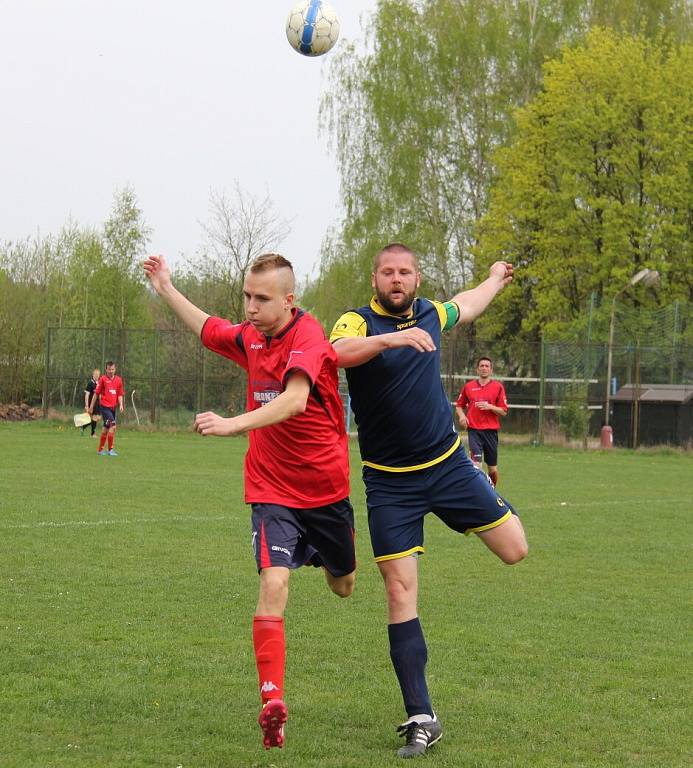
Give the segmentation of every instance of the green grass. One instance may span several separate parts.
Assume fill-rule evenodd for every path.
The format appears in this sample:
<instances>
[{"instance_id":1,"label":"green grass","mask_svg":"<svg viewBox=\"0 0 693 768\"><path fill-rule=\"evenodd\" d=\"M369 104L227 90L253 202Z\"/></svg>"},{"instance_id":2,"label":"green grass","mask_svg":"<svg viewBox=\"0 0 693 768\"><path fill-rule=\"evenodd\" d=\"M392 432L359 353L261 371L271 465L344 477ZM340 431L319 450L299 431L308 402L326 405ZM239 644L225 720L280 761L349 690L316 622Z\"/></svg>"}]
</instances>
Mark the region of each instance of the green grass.
<instances>
[{"instance_id":1,"label":"green grass","mask_svg":"<svg viewBox=\"0 0 693 768\"><path fill-rule=\"evenodd\" d=\"M117 439L118 459L95 456L96 442L63 425L37 423L0 425L0 677L2 681L1 768L51 768L115 766L177 768L376 768L399 765L394 727L404 717L387 650L383 590L371 557L356 453L352 454L354 503L357 514L359 569L355 597L342 602L328 592L318 571L305 569L294 574L286 619L288 642L287 695L290 714L286 750L263 751L257 725L258 694L250 631L258 583L250 547L249 512L242 502L242 440L203 439L190 433L144 433L122 430ZM682 453L583 452L501 446L502 490L521 512L530 542L530 557L517 567L502 566L475 537L459 537L431 518L426 527L427 554L420 562L421 615L429 647L429 686L446 735L424 760L444 768L641 766L669 768L690 765L690 563L693 457Z\"/></svg>"}]
</instances>

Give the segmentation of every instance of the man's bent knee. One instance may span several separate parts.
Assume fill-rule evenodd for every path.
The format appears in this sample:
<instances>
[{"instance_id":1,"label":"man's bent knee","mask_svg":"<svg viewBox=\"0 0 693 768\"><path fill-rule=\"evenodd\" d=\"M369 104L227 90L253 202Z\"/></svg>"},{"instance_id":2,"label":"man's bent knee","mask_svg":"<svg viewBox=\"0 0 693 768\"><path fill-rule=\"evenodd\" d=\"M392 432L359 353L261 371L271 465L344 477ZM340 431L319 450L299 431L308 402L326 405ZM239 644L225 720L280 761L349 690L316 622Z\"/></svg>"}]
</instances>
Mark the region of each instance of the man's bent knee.
<instances>
[{"instance_id":1,"label":"man's bent knee","mask_svg":"<svg viewBox=\"0 0 693 768\"><path fill-rule=\"evenodd\" d=\"M525 540L518 543L516 546L498 553L500 558L505 564L512 565L516 564L523 560L528 555L528 546Z\"/></svg>"},{"instance_id":2,"label":"man's bent knee","mask_svg":"<svg viewBox=\"0 0 693 768\"><path fill-rule=\"evenodd\" d=\"M353 592L355 584L355 573L353 572L340 577L334 577L327 571L325 571L329 587L333 593L342 598L348 598Z\"/></svg>"}]
</instances>

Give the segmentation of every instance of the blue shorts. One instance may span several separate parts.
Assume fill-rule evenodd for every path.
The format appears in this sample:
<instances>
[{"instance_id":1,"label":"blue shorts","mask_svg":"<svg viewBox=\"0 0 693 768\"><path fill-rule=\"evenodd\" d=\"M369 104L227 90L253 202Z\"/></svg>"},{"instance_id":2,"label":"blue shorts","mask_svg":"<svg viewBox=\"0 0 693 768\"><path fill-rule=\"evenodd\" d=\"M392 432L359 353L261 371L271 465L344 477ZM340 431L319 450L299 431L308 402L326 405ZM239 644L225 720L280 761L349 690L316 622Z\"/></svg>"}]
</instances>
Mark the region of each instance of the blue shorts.
<instances>
[{"instance_id":1,"label":"blue shorts","mask_svg":"<svg viewBox=\"0 0 693 768\"><path fill-rule=\"evenodd\" d=\"M101 414L103 421L104 428L116 427L116 414L115 409L110 408L102 406L101 409Z\"/></svg>"},{"instance_id":2,"label":"blue shorts","mask_svg":"<svg viewBox=\"0 0 693 768\"><path fill-rule=\"evenodd\" d=\"M258 570L268 567L279 566L294 569L304 565L323 566L334 576L339 577L351 573L356 568L354 518L353 509L348 498L322 507L305 509L291 508L276 504L252 503L252 543Z\"/></svg>"},{"instance_id":3,"label":"blue shorts","mask_svg":"<svg viewBox=\"0 0 693 768\"><path fill-rule=\"evenodd\" d=\"M373 551L376 562L393 559L424 552L424 517L431 511L453 530L466 534L483 532L504 523L515 512L513 507L495 491L485 474L476 468L461 447L447 459L429 468L408 472L387 472L364 466L363 475L365 484L369 526Z\"/></svg>"},{"instance_id":4,"label":"blue shorts","mask_svg":"<svg viewBox=\"0 0 693 768\"><path fill-rule=\"evenodd\" d=\"M498 462L497 460L498 448L498 434L497 430L485 429L487 430L477 430L472 428L468 428L469 451L473 461L479 464L484 460L487 466L496 466Z\"/></svg>"}]
</instances>

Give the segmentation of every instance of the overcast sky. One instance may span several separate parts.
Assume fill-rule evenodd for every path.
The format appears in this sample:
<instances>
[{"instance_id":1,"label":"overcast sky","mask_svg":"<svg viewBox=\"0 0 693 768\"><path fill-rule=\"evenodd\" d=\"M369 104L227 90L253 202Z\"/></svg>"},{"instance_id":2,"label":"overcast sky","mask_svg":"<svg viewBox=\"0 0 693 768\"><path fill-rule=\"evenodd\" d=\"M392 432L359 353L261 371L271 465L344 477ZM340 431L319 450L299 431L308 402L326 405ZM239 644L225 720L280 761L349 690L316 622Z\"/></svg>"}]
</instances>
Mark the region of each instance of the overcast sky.
<instances>
[{"instance_id":1,"label":"overcast sky","mask_svg":"<svg viewBox=\"0 0 693 768\"><path fill-rule=\"evenodd\" d=\"M34 234L56 233L70 218L84 227L101 224L109 215L116 189L133 187L148 224L153 230L150 249L178 259L179 254L193 255L204 242L200 222L208 219L210 191L232 190L236 179L244 190L261 199L268 193L278 213L291 221L292 232L281 248L303 277L317 265L320 244L328 226L338 218L338 177L324 137L318 137L317 119L320 97L325 88L329 55L311 59L293 52L285 37L285 20L293 0L195 0L0 0L0 240L18 240ZM340 41L363 39L361 23L376 6L376 0L333 0L343 28Z\"/></svg>"}]
</instances>

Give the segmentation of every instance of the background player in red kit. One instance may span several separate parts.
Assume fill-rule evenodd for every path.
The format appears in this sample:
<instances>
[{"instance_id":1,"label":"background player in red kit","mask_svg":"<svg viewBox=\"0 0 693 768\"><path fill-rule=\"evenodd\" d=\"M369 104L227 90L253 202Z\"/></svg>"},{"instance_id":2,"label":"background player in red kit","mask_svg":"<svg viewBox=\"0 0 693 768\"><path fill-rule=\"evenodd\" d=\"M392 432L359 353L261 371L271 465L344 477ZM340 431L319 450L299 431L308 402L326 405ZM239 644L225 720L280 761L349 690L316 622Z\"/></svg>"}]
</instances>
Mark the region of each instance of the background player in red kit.
<instances>
[{"instance_id":1,"label":"background player in red kit","mask_svg":"<svg viewBox=\"0 0 693 768\"><path fill-rule=\"evenodd\" d=\"M205 314L175 289L164 257L151 255L144 262L145 272L155 290L190 328L200 335L203 345L241 365L248 373L247 412L228 419L211 412L196 415L195 428L202 435L232 436L249 433L249 447L245 460L245 501L252 506L252 540L260 578L259 597L253 624L253 639L263 708L258 719L266 748L283 746L287 710L284 699L285 643L283 615L287 603L290 570L305 564L322 565L330 589L343 598L353 592L355 563L353 511L349 501L348 443L338 385L336 355L315 318L293 306L295 277L290 262L278 254L264 254L251 265L243 284L246 321L238 324Z\"/></svg>"},{"instance_id":2,"label":"background player in red kit","mask_svg":"<svg viewBox=\"0 0 693 768\"><path fill-rule=\"evenodd\" d=\"M482 460L486 462L489 476L494 486L498 484L498 431L500 427L500 418L507 414L508 407L506 394L502 383L491 378L493 367L491 359L484 356L477 360L477 379L467 382L461 390L455 404L460 426L468 431L470 456L475 464L480 467Z\"/></svg>"},{"instance_id":3,"label":"background player in red kit","mask_svg":"<svg viewBox=\"0 0 693 768\"><path fill-rule=\"evenodd\" d=\"M116 364L112 361L107 361L105 369L106 373L99 378L94 394L97 396L102 418L103 426L99 442L98 453L102 455L118 456L114 448L114 443L116 427L116 408L122 413L124 409L124 388L122 378L116 375ZM96 397L94 399L88 413L92 413ZM108 440L108 450L104 447Z\"/></svg>"}]
</instances>

